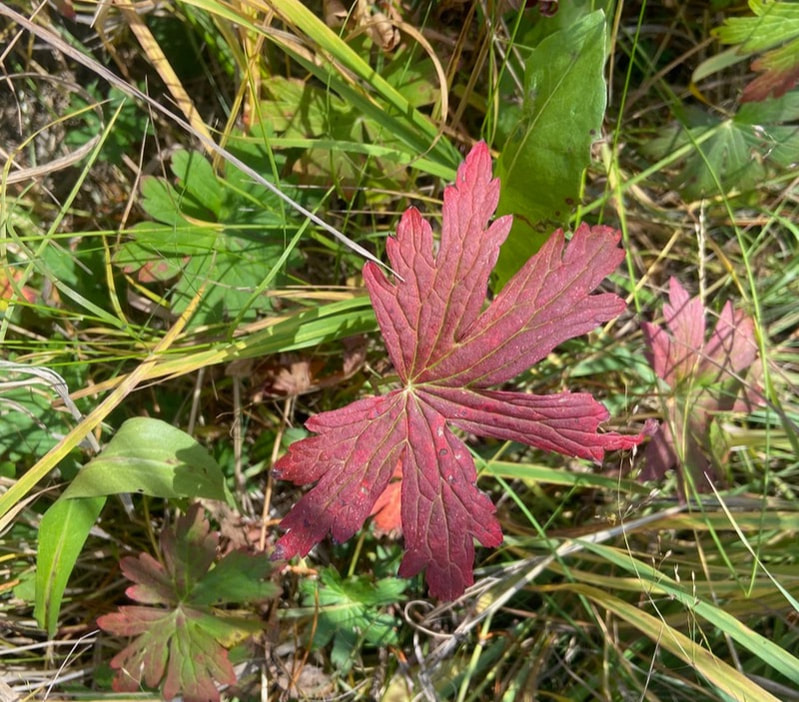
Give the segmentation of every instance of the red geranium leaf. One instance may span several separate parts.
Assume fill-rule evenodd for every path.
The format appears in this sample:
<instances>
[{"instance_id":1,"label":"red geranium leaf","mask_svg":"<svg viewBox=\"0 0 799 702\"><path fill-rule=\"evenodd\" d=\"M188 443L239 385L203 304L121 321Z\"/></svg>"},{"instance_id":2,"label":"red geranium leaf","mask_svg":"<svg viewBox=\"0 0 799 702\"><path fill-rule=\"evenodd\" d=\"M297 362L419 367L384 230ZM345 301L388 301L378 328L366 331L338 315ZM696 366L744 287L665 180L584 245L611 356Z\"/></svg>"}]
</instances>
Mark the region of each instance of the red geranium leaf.
<instances>
[{"instance_id":1,"label":"red geranium leaf","mask_svg":"<svg viewBox=\"0 0 799 702\"><path fill-rule=\"evenodd\" d=\"M515 440L544 449L601 461L605 450L632 447L643 437L596 433L608 412L589 395L564 393L545 397L489 389L514 377L551 352L561 342L587 332L624 311L624 302L614 294L590 294L623 258L618 232L607 227L581 225L567 244L560 229L484 309L489 276L512 223L508 216L489 223L499 199L499 181L492 178L489 150L482 143L475 146L458 171L456 184L445 189L442 232L437 253L431 228L415 208L405 212L395 237L387 241L388 260L400 279L391 283L377 265L366 263L364 277L389 354L402 386L383 396L363 399L341 409L316 415L305 426L318 435L293 444L275 466L276 476L301 484L319 481L280 523L287 532L277 543L275 559L304 555L329 532L338 542L350 538L374 509L401 463L401 512L406 551L399 573L409 577L425 568L431 596L454 599L473 581L474 538L490 548L500 545L503 536L490 499L476 487L476 469L469 451L450 426L481 436Z\"/></svg>"}]
</instances>

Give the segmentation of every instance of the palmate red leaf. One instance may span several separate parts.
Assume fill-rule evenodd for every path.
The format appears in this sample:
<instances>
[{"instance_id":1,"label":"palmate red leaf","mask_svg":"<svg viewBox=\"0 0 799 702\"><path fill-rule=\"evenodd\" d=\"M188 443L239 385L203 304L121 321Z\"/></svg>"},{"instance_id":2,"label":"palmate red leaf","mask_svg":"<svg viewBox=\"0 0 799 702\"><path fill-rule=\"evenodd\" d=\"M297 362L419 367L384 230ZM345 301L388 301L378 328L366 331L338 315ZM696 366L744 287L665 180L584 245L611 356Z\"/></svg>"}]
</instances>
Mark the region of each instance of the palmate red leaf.
<instances>
[{"instance_id":1,"label":"palmate red leaf","mask_svg":"<svg viewBox=\"0 0 799 702\"><path fill-rule=\"evenodd\" d=\"M432 230L416 209L407 210L387 248L391 266L402 280L391 283L377 266L367 262L363 274L388 351L402 385L384 396L364 398L338 410L315 415L305 425L317 435L295 443L275 465L275 475L298 484L317 483L280 523L287 533L278 541L274 557L281 559L305 554L329 533L339 542L350 538L362 525L402 462L401 513L406 552L398 573L407 578L425 569L431 596L453 600L473 582L474 539L491 548L500 545L503 536L490 499L476 487L476 469L469 451L449 426L481 436L518 441L538 448L601 461L606 450L635 446L643 437L597 432L598 425L608 417L606 409L587 394L535 395L489 389L522 373L564 341L587 332L623 311L625 304L616 294L590 294L621 261L620 233L608 227L582 225L568 243L559 229L484 310L489 276L512 223L508 216L488 224L497 206L500 182L492 178L490 156L485 143L475 146L458 171L456 184L445 189L440 246L435 254Z\"/></svg>"}]
</instances>

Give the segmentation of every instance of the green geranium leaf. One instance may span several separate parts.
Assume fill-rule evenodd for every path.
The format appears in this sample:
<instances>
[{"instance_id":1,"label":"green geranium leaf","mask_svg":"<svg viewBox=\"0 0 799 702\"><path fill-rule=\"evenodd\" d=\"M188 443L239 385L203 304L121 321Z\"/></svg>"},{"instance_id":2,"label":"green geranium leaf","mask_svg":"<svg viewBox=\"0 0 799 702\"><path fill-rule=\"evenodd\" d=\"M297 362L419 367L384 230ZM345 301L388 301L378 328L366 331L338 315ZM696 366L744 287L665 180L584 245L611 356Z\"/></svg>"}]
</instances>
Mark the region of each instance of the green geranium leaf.
<instances>
[{"instance_id":1,"label":"green geranium leaf","mask_svg":"<svg viewBox=\"0 0 799 702\"><path fill-rule=\"evenodd\" d=\"M770 170L789 167L799 159L799 134L791 122L799 118L799 91L793 91L780 98L756 103L747 103L732 117L719 119L697 110L686 113L684 124L665 131L645 148L645 152L656 158L662 158L689 144L694 146L682 160L677 185L687 199L727 194L734 190L745 192L760 184Z\"/></svg>"},{"instance_id":2,"label":"green geranium leaf","mask_svg":"<svg viewBox=\"0 0 799 702\"><path fill-rule=\"evenodd\" d=\"M338 669L345 672L350 669L359 650L364 643L374 646L386 646L397 642L396 629L399 623L394 615L384 612L381 608L401 602L408 581L396 578L385 578L376 582L363 576L343 578L331 567L321 573L320 582L304 581L300 584L304 606L319 606L318 620L312 646L321 647L333 641L331 659Z\"/></svg>"},{"instance_id":3,"label":"green geranium leaf","mask_svg":"<svg viewBox=\"0 0 799 702\"><path fill-rule=\"evenodd\" d=\"M173 156L172 169L178 182L174 185L161 178L148 177L143 180L141 205L154 221L138 223L128 231L130 238L115 251L114 262L128 274L135 275L140 283L165 285L161 294L173 315L181 314L202 288L203 293L191 324L211 324L233 319L248 321L271 310L269 295L253 293L266 291L266 278L273 283L282 281L282 267L293 260L293 252L285 256L289 235L300 226L295 213L284 206L276 196L227 163L223 174L217 175L208 161L200 153L180 151ZM282 184L283 191L307 205L307 193L303 198Z\"/></svg>"}]
</instances>

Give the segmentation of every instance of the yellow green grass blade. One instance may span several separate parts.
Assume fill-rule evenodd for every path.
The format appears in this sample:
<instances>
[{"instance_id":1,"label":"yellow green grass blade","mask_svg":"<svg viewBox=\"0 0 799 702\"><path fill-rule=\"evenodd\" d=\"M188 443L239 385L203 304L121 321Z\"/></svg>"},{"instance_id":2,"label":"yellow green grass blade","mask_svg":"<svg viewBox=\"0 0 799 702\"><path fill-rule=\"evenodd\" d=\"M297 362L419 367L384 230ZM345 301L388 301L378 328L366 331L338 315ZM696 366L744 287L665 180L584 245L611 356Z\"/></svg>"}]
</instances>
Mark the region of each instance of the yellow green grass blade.
<instances>
[{"instance_id":1,"label":"yellow green grass blade","mask_svg":"<svg viewBox=\"0 0 799 702\"><path fill-rule=\"evenodd\" d=\"M693 589L686 589L661 571L640 560L623 550L596 543L580 540L587 551L597 554L607 561L637 576L641 583L641 591L649 595L657 593L669 596L697 615L718 628L732 639L799 686L799 659L764 636L754 631L737 618L722 608L700 598Z\"/></svg>"},{"instance_id":2,"label":"yellow green grass blade","mask_svg":"<svg viewBox=\"0 0 799 702\"><path fill-rule=\"evenodd\" d=\"M571 583L541 587L545 591L567 591L585 596L606 610L625 620L664 649L678 657L704 677L731 699L741 702L779 702L779 700L740 672L691 639L656 617L645 612L638 607L597 588L587 585Z\"/></svg>"}]
</instances>

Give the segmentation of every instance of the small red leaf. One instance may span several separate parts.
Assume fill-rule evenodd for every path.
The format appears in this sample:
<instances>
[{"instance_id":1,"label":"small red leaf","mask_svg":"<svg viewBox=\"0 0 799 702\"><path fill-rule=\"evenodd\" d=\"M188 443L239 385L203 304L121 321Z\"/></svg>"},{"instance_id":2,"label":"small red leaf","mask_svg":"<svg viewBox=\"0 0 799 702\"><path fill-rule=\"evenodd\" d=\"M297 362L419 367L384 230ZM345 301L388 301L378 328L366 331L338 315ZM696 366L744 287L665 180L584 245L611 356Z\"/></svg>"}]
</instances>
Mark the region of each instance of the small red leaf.
<instances>
[{"instance_id":1,"label":"small red leaf","mask_svg":"<svg viewBox=\"0 0 799 702\"><path fill-rule=\"evenodd\" d=\"M645 339L650 348L650 362L657 375L674 388L681 379L689 378L693 375L696 365L701 359L701 350L704 344L705 332L704 306L699 298L690 299L689 295L676 278L672 277L669 282L670 289L669 302L663 305L663 312L666 326L670 331L650 323L643 323L642 327Z\"/></svg>"},{"instance_id":2,"label":"small red leaf","mask_svg":"<svg viewBox=\"0 0 799 702\"><path fill-rule=\"evenodd\" d=\"M646 464L640 479L658 479L675 466L690 473L695 487L700 490L710 489L707 478L714 479L715 471L709 458L712 454L709 429L713 416L719 412L746 408L746 403L738 403L742 374L757 360L754 321L741 311L734 311L730 302L726 303L709 339L705 341L706 328L705 317L706 311L699 296L692 298L675 277L669 280L669 302L663 305L665 328L648 322L642 324L645 341L649 347L649 359L655 372L668 386L665 403L666 422L653 437L646 449ZM759 402L758 394L752 391L749 402Z\"/></svg>"},{"instance_id":3,"label":"small red leaf","mask_svg":"<svg viewBox=\"0 0 799 702\"><path fill-rule=\"evenodd\" d=\"M371 514L374 518L375 531L380 535L400 535L402 526L401 519L401 480L402 474L401 463L399 463L392 476L392 480L378 498L373 507Z\"/></svg>"},{"instance_id":4,"label":"small red leaf","mask_svg":"<svg viewBox=\"0 0 799 702\"><path fill-rule=\"evenodd\" d=\"M729 300L725 305L709 340L705 343L705 309L699 296L692 299L676 278L672 277L669 282L669 302L663 305L665 327L646 322L642 324L645 340L650 348L650 360L657 375L673 388L686 381L708 385L741 372L753 364L757 357L757 349L753 320L741 311L734 311Z\"/></svg>"},{"instance_id":5,"label":"small red leaf","mask_svg":"<svg viewBox=\"0 0 799 702\"><path fill-rule=\"evenodd\" d=\"M275 476L301 484L317 482L280 523L287 532L277 543L276 559L304 555L329 532L338 542L350 538L374 509L401 463L401 517L406 550L399 573L408 577L425 569L431 595L452 600L473 582L474 539L491 548L500 545L503 536L490 499L476 487L476 470L470 452L449 426L481 436L519 441L540 448L600 460L605 450L635 446L643 437L596 433L599 424L607 418L607 411L589 395L566 393L544 397L489 389L528 369L562 342L589 331L623 311L625 303L614 294L590 294L623 258L619 232L606 227L581 225L568 243L559 229L484 310L488 279L512 223L508 216L489 223L499 199L499 181L492 178L489 149L482 143L476 145L459 169L455 185L445 188L442 233L437 254L430 225L412 208L400 220L397 236L386 243L390 264L402 281L391 282L375 264L367 263L363 275L391 359L402 386L381 397L364 398L342 409L313 416L305 426L318 435L295 443L275 465Z\"/></svg>"}]
</instances>

